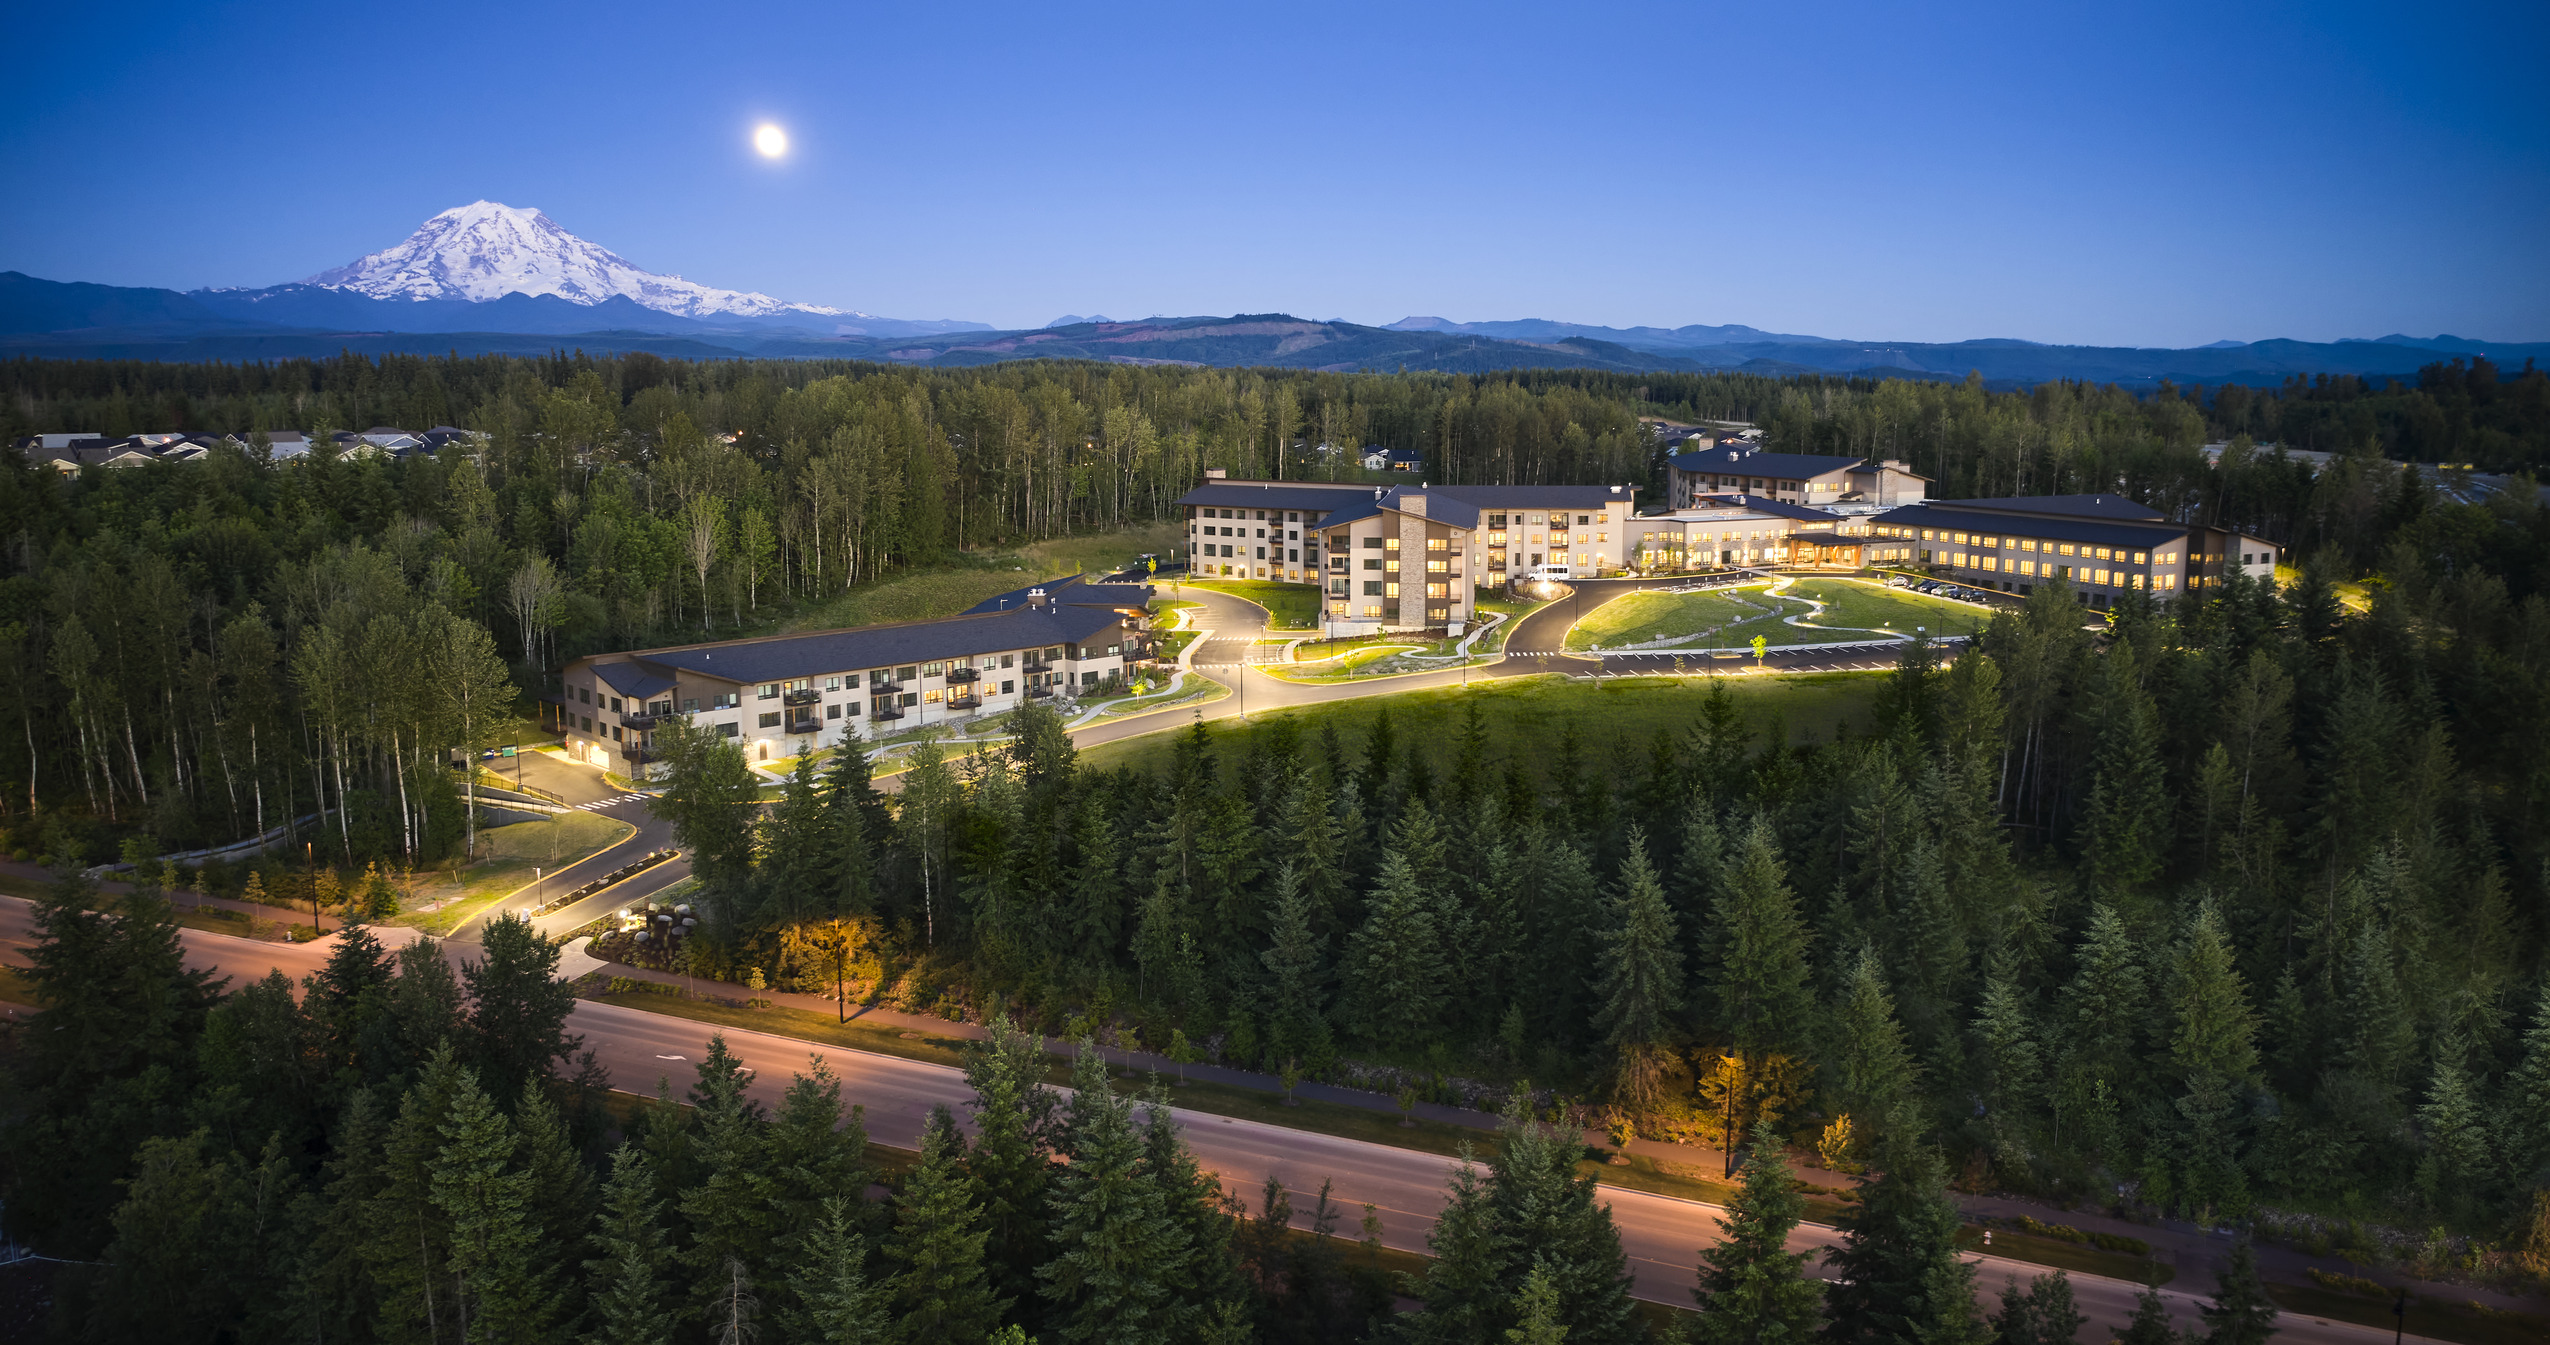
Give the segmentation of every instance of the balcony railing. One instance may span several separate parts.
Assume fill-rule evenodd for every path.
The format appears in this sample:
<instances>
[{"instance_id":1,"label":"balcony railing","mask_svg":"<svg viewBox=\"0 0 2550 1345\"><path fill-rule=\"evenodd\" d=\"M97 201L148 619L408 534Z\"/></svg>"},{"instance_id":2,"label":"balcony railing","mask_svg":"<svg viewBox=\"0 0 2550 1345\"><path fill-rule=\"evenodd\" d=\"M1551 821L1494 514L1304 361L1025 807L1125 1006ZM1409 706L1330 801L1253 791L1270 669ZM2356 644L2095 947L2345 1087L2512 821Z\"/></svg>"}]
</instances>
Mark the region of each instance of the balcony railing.
<instances>
[{"instance_id":1,"label":"balcony railing","mask_svg":"<svg viewBox=\"0 0 2550 1345\"><path fill-rule=\"evenodd\" d=\"M626 728L643 731L657 727L664 717L657 714L644 712L625 712L620 717L621 724Z\"/></svg>"},{"instance_id":2,"label":"balcony railing","mask_svg":"<svg viewBox=\"0 0 2550 1345\"><path fill-rule=\"evenodd\" d=\"M1042 657L1030 656L1022 663L1022 671L1031 674L1038 674L1050 671L1052 664Z\"/></svg>"},{"instance_id":3,"label":"balcony railing","mask_svg":"<svg viewBox=\"0 0 2550 1345\"><path fill-rule=\"evenodd\" d=\"M979 709L983 705L982 697L977 693L969 691L950 694L946 703L950 711Z\"/></svg>"},{"instance_id":4,"label":"balcony railing","mask_svg":"<svg viewBox=\"0 0 2550 1345\"><path fill-rule=\"evenodd\" d=\"M945 681L951 685L976 682L980 675L978 670L970 668L950 668L945 675Z\"/></svg>"},{"instance_id":5,"label":"balcony railing","mask_svg":"<svg viewBox=\"0 0 2550 1345\"><path fill-rule=\"evenodd\" d=\"M820 700L820 692L810 689L793 689L784 692L782 696L783 704L789 706L804 706L818 704Z\"/></svg>"},{"instance_id":6,"label":"balcony railing","mask_svg":"<svg viewBox=\"0 0 2550 1345\"><path fill-rule=\"evenodd\" d=\"M633 764L648 764L660 760L659 754L650 748L632 745L622 747L622 755Z\"/></svg>"},{"instance_id":7,"label":"balcony railing","mask_svg":"<svg viewBox=\"0 0 2550 1345\"><path fill-rule=\"evenodd\" d=\"M1038 685L1027 688L1024 694L1029 699L1041 699L1050 698L1055 694L1052 687Z\"/></svg>"},{"instance_id":8,"label":"balcony railing","mask_svg":"<svg viewBox=\"0 0 2550 1345\"><path fill-rule=\"evenodd\" d=\"M874 720L896 720L904 717L903 710L897 706L881 700L872 702L868 717Z\"/></svg>"},{"instance_id":9,"label":"balcony railing","mask_svg":"<svg viewBox=\"0 0 2550 1345\"><path fill-rule=\"evenodd\" d=\"M898 681L886 681L882 682L871 682L868 687L870 695L887 696L898 694L902 689L902 684Z\"/></svg>"}]
</instances>

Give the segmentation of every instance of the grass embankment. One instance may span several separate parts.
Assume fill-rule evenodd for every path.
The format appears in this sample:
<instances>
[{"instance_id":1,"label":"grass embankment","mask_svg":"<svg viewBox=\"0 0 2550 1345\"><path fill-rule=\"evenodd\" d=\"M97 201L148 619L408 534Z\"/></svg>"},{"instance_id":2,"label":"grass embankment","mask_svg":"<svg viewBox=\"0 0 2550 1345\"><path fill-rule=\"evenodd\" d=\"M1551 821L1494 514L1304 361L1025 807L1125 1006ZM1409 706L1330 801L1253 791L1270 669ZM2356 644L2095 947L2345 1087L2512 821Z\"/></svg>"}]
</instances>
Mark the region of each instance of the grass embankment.
<instances>
[{"instance_id":1,"label":"grass embankment","mask_svg":"<svg viewBox=\"0 0 2550 1345\"><path fill-rule=\"evenodd\" d=\"M534 868L550 874L635 836L636 829L625 822L584 811L568 811L546 819L480 830L481 859L442 879L420 884L399 916L387 923L445 936L503 897L535 881Z\"/></svg>"},{"instance_id":2,"label":"grass embankment","mask_svg":"<svg viewBox=\"0 0 2550 1345\"><path fill-rule=\"evenodd\" d=\"M1240 725L1214 727L1218 758L1227 766L1245 756L1249 742L1278 723L1296 723L1310 745L1325 725L1333 722L1350 757L1358 752L1381 708L1388 707L1398 743L1428 751L1437 770L1451 766L1467 698L1476 698L1498 753L1522 762L1549 761L1569 727L1577 730L1590 769L1608 751L1626 748L1641 753L1658 730L1678 732L1696 720L1710 678L1697 675L1605 679L1601 684L1553 677L1505 678L1456 686L1362 697L1329 704L1267 711ZM1862 722L1871 685L1863 674L1825 673L1724 679L1741 712L1758 731L1775 714L1784 716L1791 736L1830 737L1842 724ZM1080 761L1092 769L1165 767L1177 735L1165 732L1084 748Z\"/></svg>"},{"instance_id":3,"label":"grass embankment","mask_svg":"<svg viewBox=\"0 0 2550 1345\"><path fill-rule=\"evenodd\" d=\"M198 905L191 893L164 894L171 903L175 920L180 927L244 938L265 939L285 938L305 942L318 936L314 925L290 923L289 911L279 905L275 908L284 919L272 919L220 906ZM0 893L38 901L48 894L49 883L12 874L0 874ZM100 908L113 906L118 894L101 894Z\"/></svg>"},{"instance_id":4,"label":"grass embankment","mask_svg":"<svg viewBox=\"0 0 2550 1345\"><path fill-rule=\"evenodd\" d=\"M1622 596L1589 613L1568 632L1567 649L1618 648L1674 639L1700 647L1741 648L1758 636L1772 647L1843 642L1873 637L1909 636L1918 625L1934 636L1967 633L1981 625L1989 614L1967 605L1886 588L1879 584L1841 578L1809 577L1778 586L1763 583L1695 593L1640 592Z\"/></svg>"},{"instance_id":5,"label":"grass embankment","mask_svg":"<svg viewBox=\"0 0 2550 1345\"><path fill-rule=\"evenodd\" d=\"M999 594L1077 572L1097 576L1132 564L1141 553L1165 555L1185 542L1178 525L1162 523L1122 531L1052 539L1006 553L973 553L940 567L903 573L848 589L790 622L788 629L822 629L949 617Z\"/></svg>"},{"instance_id":6,"label":"grass embankment","mask_svg":"<svg viewBox=\"0 0 2550 1345\"><path fill-rule=\"evenodd\" d=\"M2489 1309L2477 1304L2444 1304L2412 1296L2405 1319L2392 1315L2393 1295L2361 1296L2317 1286L2269 1283L2264 1286L2270 1298L2287 1314L2353 1324L2385 1331L2413 1328L2420 1337L2455 1342L2459 1345L2536 1345L2550 1337L2550 1321L2535 1315Z\"/></svg>"},{"instance_id":7,"label":"grass embankment","mask_svg":"<svg viewBox=\"0 0 2550 1345\"><path fill-rule=\"evenodd\" d=\"M1244 599L1267 609L1271 629L1309 630L1317 627L1321 591L1317 585L1250 580L1191 580L1183 581L1183 587L1202 588Z\"/></svg>"},{"instance_id":8,"label":"grass embankment","mask_svg":"<svg viewBox=\"0 0 2550 1345\"><path fill-rule=\"evenodd\" d=\"M1984 1228L1968 1224L1960 1228L1956 1240L1959 1250L2150 1286L2165 1285L2175 1278L2176 1266L2150 1258L1998 1228L1992 1228L1990 1245L1983 1243Z\"/></svg>"}]
</instances>

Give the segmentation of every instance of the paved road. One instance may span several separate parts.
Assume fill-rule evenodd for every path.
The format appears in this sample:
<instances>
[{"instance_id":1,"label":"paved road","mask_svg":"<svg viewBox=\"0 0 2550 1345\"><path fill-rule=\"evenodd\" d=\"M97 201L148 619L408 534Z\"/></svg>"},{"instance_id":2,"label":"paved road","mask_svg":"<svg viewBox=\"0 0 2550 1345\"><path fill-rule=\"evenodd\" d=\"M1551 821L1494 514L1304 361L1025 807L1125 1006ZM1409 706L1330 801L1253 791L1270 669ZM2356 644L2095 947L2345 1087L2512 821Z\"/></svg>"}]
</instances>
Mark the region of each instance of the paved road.
<instances>
[{"instance_id":1,"label":"paved road","mask_svg":"<svg viewBox=\"0 0 2550 1345\"><path fill-rule=\"evenodd\" d=\"M516 759L524 782L565 800L571 807L624 821L637 828L629 838L549 874L531 888L493 905L456 928L453 939L475 944L485 923L501 913L530 911L547 900L625 866L656 850L675 848L671 827L648 811L646 797L610 786L602 771L532 751ZM553 936L576 928L608 912L645 897L688 875L688 860L677 860L594 894L565 909L534 918L536 929Z\"/></svg>"},{"instance_id":2,"label":"paved road","mask_svg":"<svg viewBox=\"0 0 2550 1345\"><path fill-rule=\"evenodd\" d=\"M1292 1193L1299 1220L1323 1180L1335 1181L1335 1198L1350 1212L1369 1202L1381 1210L1386 1245L1422 1252L1454 1164L1438 1156L1180 1109L1176 1115L1201 1163L1250 1197L1271 1173ZM914 1148L932 1107L961 1107L969 1096L956 1069L729 1029L728 1046L757 1073L751 1088L763 1103L775 1106L790 1076L820 1054L843 1079L845 1099L865 1108L870 1134L881 1143ZM677 1092L688 1084L712 1030L700 1024L644 1011L583 1002L569 1021L624 1090L651 1096L658 1078L670 1079ZM1641 1297L1687 1305L1700 1245L1716 1238L1718 1209L1697 1203L1605 1187ZM282 946L186 929L180 932L190 963L230 976L233 986L277 968L298 979L323 965L332 941ZM2096 1330L2121 1325L2131 1314L2136 1287L2116 1280L2076 1275L2075 1294ZM2299 1345L2375 1345L2379 1331L2287 1315L2280 1336ZM0 897L0 957L19 964L29 940L29 903ZM2007 1276L2039 1273L2036 1267L1985 1257L1979 1280L1988 1300ZM2196 1300L2183 1292L2166 1294L2179 1325L2194 1324ZM1790 1241L1799 1250L1830 1244L1831 1231L1808 1226ZM458 960L475 954L475 948L447 942L446 955Z\"/></svg>"}]
</instances>

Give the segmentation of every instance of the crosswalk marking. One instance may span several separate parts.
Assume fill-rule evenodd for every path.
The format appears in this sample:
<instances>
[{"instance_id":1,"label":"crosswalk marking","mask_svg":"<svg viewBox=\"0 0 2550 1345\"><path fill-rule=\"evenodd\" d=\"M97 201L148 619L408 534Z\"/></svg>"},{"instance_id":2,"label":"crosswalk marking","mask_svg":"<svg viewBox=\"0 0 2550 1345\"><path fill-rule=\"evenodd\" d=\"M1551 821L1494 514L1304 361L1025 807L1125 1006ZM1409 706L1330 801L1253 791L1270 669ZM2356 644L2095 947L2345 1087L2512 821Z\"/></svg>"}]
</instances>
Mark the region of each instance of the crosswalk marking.
<instances>
[{"instance_id":1,"label":"crosswalk marking","mask_svg":"<svg viewBox=\"0 0 2550 1345\"><path fill-rule=\"evenodd\" d=\"M576 809L589 811L603 809L646 799L646 795L632 793L608 799L573 805Z\"/></svg>"}]
</instances>

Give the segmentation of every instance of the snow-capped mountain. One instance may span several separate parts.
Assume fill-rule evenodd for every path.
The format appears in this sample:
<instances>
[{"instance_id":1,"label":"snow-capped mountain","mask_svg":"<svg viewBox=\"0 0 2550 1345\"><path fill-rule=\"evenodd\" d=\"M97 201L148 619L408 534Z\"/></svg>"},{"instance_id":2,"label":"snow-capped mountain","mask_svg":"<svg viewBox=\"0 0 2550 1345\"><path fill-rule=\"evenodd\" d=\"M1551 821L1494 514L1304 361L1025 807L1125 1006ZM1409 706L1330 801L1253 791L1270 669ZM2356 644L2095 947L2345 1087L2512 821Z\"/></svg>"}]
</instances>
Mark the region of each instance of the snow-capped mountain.
<instances>
[{"instance_id":1,"label":"snow-capped mountain","mask_svg":"<svg viewBox=\"0 0 2550 1345\"><path fill-rule=\"evenodd\" d=\"M567 232L538 210L482 200L435 215L400 244L308 278L309 285L357 293L377 299L493 301L509 294L550 295L579 305L596 306L618 295L646 308L686 317L862 316L827 307L788 303L760 293L725 290L642 269L606 249Z\"/></svg>"}]
</instances>

